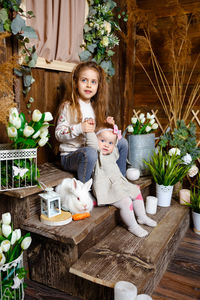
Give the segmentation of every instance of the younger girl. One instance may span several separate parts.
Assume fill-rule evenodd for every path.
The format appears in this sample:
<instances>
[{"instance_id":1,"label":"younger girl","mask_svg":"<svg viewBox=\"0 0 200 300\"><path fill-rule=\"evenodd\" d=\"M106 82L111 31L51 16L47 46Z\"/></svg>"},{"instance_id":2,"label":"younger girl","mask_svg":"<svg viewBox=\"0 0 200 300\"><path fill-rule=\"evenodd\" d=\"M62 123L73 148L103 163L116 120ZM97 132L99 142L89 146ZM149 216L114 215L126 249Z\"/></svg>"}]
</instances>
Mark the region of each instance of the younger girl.
<instances>
[{"instance_id":1,"label":"younger girl","mask_svg":"<svg viewBox=\"0 0 200 300\"><path fill-rule=\"evenodd\" d=\"M72 74L72 99L63 103L59 109L57 127L56 125L55 134L56 138L60 144L59 149L61 153L61 165L64 170L73 172L77 172L77 176L80 181L85 182L90 179L97 159L97 152L95 148L85 146L85 140L86 142L85 134L94 130L94 121L97 125L104 122L106 118L106 102L105 98L106 86L106 81L104 72L102 68L94 62L86 62L78 64ZM117 162L121 171L125 176L126 168L126 161L128 150L127 140L122 139L118 146L120 155ZM113 117L108 117L108 122L113 123L114 122ZM92 122L88 122L88 119L93 120Z\"/></svg>"},{"instance_id":2,"label":"younger girl","mask_svg":"<svg viewBox=\"0 0 200 300\"><path fill-rule=\"evenodd\" d=\"M133 184L127 181L125 177L121 173L116 163L119 155L116 145L117 139L116 125L114 128L107 124L107 128L101 128L96 134L91 132L86 134L87 140L87 144L91 147L98 149L98 159L95 168L93 179L93 190L95 197L96 195L98 205L111 204L120 209L120 214L122 219L127 226L129 231L139 237L144 237L149 233L138 224L143 224L154 227L158 224L146 215L143 198L139 186ZM134 214L137 216L137 224Z\"/></svg>"}]
</instances>

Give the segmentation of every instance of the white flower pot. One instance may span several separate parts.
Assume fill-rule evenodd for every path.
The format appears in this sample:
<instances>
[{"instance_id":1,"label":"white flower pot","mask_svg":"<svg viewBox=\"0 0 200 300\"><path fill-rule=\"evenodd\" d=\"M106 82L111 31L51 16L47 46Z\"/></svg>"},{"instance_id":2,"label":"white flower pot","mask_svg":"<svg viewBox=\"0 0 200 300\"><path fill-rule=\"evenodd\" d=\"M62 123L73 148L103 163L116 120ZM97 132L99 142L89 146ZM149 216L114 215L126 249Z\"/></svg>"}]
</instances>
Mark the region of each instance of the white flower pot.
<instances>
[{"instance_id":1,"label":"white flower pot","mask_svg":"<svg viewBox=\"0 0 200 300\"><path fill-rule=\"evenodd\" d=\"M167 186L156 184L156 196L158 199L158 206L163 207L169 207L171 204L172 194L173 190L173 186Z\"/></svg>"},{"instance_id":2,"label":"white flower pot","mask_svg":"<svg viewBox=\"0 0 200 300\"><path fill-rule=\"evenodd\" d=\"M193 211L192 212L193 225L193 229L196 234L200 235L200 214Z\"/></svg>"}]
</instances>

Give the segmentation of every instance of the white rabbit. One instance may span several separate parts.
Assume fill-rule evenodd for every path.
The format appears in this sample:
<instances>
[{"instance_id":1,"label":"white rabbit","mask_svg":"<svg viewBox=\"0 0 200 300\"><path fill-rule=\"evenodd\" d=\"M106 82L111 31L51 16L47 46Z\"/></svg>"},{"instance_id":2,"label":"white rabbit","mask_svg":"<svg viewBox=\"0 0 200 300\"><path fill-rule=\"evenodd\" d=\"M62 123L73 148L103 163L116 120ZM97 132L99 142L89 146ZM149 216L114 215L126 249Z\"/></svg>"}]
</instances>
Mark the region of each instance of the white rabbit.
<instances>
[{"instance_id":1,"label":"white rabbit","mask_svg":"<svg viewBox=\"0 0 200 300\"><path fill-rule=\"evenodd\" d=\"M91 187L92 183L92 179L91 179L85 183L80 182L82 181L77 180L74 178L66 178L55 189L58 194L60 194L61 200L61 208L64 210L69 211L73 214L88 212L92 211L93 205L93 198L89 191Z\"/></svg>"}]
</instances>

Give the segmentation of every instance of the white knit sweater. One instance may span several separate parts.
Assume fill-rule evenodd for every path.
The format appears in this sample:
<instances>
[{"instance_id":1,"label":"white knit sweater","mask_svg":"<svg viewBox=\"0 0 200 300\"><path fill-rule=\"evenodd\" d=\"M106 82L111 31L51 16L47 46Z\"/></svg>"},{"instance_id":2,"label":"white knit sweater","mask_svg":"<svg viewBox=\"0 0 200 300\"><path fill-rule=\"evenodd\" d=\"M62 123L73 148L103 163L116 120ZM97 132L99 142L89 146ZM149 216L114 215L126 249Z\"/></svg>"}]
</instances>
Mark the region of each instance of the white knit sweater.
<instances>
[{"instance_id":1,"label":"white knit sweater","mask_svg":"<svg viewBox=\"0 0 200 300\"><path fill-rule=\"evenodd\" d=\"M56 138L60 144L59 149L61 155L66 155L80 148L85 146L85 135L82 131L81 123L76 124L76 119L73 125L70 121L70 115L69 102L66 102L65 106L64 107L59 116L56 128L55 129L55 134ZM95 119L95 115L91 103L87 103L81 100L79 100L81 112L82 114L82 121L86 118L91 118Z\"/></svg>"}]
</instances>

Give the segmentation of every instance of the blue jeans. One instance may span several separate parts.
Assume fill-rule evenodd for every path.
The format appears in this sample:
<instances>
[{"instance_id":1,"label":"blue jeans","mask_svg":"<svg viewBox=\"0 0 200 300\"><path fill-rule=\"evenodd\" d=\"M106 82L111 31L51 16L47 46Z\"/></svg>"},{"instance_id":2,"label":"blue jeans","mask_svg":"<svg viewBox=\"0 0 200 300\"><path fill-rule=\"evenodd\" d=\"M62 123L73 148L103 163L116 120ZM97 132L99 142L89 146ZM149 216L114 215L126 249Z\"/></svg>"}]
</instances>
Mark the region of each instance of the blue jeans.
<instances>
[{"instance_id":1,"label":"blue jeans","mask_svg":"<svg viewBox=\"0 0 200 300\"><path fill-rule=\"evenodd\" d=\"M90 179L97 160L97 152L94 148L88 147L83 147L67 155L62 155L61 158L61 164L62 168L66 171L72 172L76 172L78 180L82 181L84 183L88 181ZM128 144L126 139L122 138L118 142L117 146L119 151L119 158L117 161L117 163L123 175L125 176L126 170L126 162L128 151Z\"/></svg>"}]
</instances>

